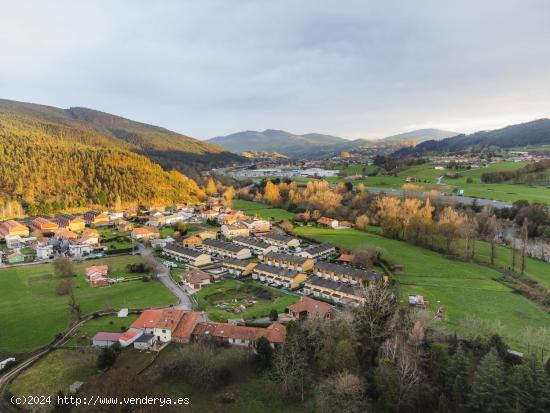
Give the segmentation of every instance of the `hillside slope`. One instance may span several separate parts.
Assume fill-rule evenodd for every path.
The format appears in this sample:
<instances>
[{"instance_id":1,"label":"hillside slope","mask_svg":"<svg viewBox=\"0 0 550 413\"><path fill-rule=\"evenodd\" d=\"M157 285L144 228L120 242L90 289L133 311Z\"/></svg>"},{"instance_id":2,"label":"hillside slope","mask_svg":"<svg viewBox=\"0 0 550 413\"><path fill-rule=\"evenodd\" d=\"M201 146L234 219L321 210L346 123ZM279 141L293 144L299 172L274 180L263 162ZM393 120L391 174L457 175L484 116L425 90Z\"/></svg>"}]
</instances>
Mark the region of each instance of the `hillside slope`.
<instances>
[{"instance_id":1,"label":"hillside slope","mask_svg":"<svg viewBox=\"0 0 550 413\"><path fill-rule=\"evenodd\" d=\"M496 146L502 148L510 148L531 145L533 146L550 144L550 119L541 119L533 121L505 127L500 129L488 131L482 131L467 135L464 134L438 141L431 140L419 144L413 148L404 148L397 152L398 155L422 155L432 153L448 153L459 152L474 149L480 149L492 146Z\"/></svg>"},{"instance_id":2,"label":"hillside slope","mask_svg":"<svg viewBox=\"0 0 550 413\"><path fill-rule=\"evenodd\" d=\"M431 128L426 129L420 129L402 133L386 137L382 139L382 141L389 142L413 142L418 143L430 140L439 140L459 135L461 133Z\"/></svg>"},{"instance_id":3,"label":"hillside slope","mask_svg":"<svg viewBox=\"0 0 550 413\"><path fill-rule=\"evenodd\" d=\"M146 156L158 163L166 169L176 169L188 174L199 169L207 169L228 163L243 161L243 158L220 147L159 127L138 122L95 110L77 107L66 109L28 103L5 100L0 100L0 122L4 119L16 118L23 119L28 123L39 124L50 132L71 137L79 141L86 139L88 143L105 147L115 147L132 151Z\"/></svg>"},{"instance_id":4,"label":"hillside slope","mask_svg":"<svg viewBox=\"0 0 550 413\"><path fill-rule=\"evenodd\" d=\"M143 155L139 155L137 145L116 139L64 114L64 110L34 105L20 107L0 100L0 201L4 202L9 199L21 202L32 212L54 212L61 209L84 206L92 204L113 205L119 198L121 202L178 201L193 201L204 195L194 181L176 171L168 172Z\"/></svg>"}]
</instances>

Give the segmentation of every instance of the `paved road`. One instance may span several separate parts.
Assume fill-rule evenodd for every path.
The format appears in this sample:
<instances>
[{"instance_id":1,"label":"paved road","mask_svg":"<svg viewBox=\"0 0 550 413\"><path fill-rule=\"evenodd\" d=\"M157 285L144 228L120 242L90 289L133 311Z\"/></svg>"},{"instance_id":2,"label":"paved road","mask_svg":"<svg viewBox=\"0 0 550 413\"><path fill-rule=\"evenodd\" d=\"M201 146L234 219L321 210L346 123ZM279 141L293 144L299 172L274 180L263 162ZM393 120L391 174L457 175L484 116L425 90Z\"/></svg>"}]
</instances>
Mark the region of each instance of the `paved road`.
<instances>
[{"instance_id":1,"label":"paved road","mask_svg":"<svg viewBox=\"0 0 550 413\"><path fill-rule=\"evenodd\" d=\"M471 205L475 202L477 202L477 205L482 206L489 205L499 209L506 208L512 208L512 203L508 202L487 199L470 197L466 196L456 196L439 194L438 197L441 199L450 203L463 203L461 204ZM403 196L403 189L397 189L374 187L364 187L368 192L377 193L384 193L388 195L393 195L399 197ZM330 187L335 188L337 184L331 184ZM354 187L354 191L357 189Z\"/></svg>"},{"instance_id":2,"label":"paved road","mask_svg":"<svg viewBox=\"0 0 550 413\"><path fill-rule=\"evenodd\" d=\"M438 197L453 203L462 203L467 205L471 205L476 201L478 206L483 206L488 205L492 206L496 208L511 208L513 203L507 202L487 199L464 196L438 195ZM399 189L395 189L372 187L366 187L365 189L370 192L377 193L383 192L387 194L398 196L403 196L403 190Z\"/></svg>"},{"instance_id":3,"label":"paved road","mask_svg":"<svg viewBox=\"0 0 550 413\"><path fill-rule=\"evenodd\" d=\"M187 292L171 278L169 273L169 269L160 263L158 259L154 256L151 249L145 247L141 244L139 244L139 250L141 255L149 258L157 262L157 274L158 278L178 299L178 304L173 307L175 308L187 310L192 310L193 306L190 298Z\"/></svg>"}]
</instances>

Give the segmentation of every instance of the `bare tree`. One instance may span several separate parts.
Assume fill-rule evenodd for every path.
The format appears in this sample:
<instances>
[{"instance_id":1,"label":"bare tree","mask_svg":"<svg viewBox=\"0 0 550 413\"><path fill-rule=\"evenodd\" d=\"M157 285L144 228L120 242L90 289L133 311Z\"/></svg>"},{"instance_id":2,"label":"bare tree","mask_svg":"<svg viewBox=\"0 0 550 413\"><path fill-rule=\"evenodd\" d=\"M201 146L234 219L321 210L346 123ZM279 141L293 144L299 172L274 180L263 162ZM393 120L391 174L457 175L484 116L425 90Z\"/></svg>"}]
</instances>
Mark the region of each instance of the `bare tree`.
<instances>
[{"instance_id":1,"label":"bare tree","mask_svg":"<svg viewBox=\"0 0 550 413\"><path fill-rule=\"evenodd\" d=\"M497 224L496 217L493 213L489 219L488 230L488 235L487 235L489 239L491 251L490 254L490 262L493 266L495 261L496 255L496 246Z\"/></svg>"},{"instance_id":2,"label":"bare tree","mask_svg":"<svg viewBox=\"0 0 550 413\"><path fill-rule=\"evenodd\" d=\"M521 274L524 274L525 270L526 262L527 247L528 241L528 219L526 216L523 221L521 232L522 240L521 266Z\"/></svg>"},{"instance_id":3,"label":"bare tree","mask_svg":"<svg viewBox=\"0 0 550 413\"><path fill-rule=\"evenodd\" d=\"M355 311L353 323L354 334L359 345L359 358L363 364L363 368L366 369L373 366L380 346L385 341L392 335L396 320L397 304L393 297L392 292L387 288L382 280L374 281L364 292L365 303Z\"/></svg>"},{"instance_id":4,"label":"bare tree","mask_svg":"<svg viewBox=\"0 0 550 413\"><path fill-rule=\"evenodd\" d=\"M397 406L396 411L399 411L399 406L410 397L414 388L420 381L421 373L416 359L416 355L410 350L405 342L397 335L384 342L381 350L383 357L393 361L397 367L398 379Z\"/></svg>"}]
</instances>

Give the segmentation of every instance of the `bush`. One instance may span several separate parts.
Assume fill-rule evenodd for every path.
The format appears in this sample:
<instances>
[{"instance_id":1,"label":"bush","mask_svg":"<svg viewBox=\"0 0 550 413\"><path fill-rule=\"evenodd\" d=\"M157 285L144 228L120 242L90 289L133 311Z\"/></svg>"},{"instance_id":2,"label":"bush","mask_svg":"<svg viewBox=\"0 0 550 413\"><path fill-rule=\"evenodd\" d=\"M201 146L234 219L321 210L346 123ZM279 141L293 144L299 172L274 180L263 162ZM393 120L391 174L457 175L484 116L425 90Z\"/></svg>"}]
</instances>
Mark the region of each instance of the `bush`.
<instances>
[{"instance_id":1,"label":"bush","mask_svg":"<svg viewBox=\"0 0 550 413\"><path fill-rule=\"evenodd\" d=\"M278 313L276 309L271 309L271 310L269 314L269 319L272 321L277 321L278 319Z\"/></svg>"},{"instance_id":2,"label":"bush","mask_svg":"<svg viewBox=\"0 0 550 413\"><path fill-rule=\"evenodd\" d=\"M70 291L72 288L72 281L69 279L63 279L56 287L56 294L61 295L67 295Z\"/></svg>"},{"instance_id":3,"label":"bush","mask_svg":"<svg viewBox=\"0 0 550 413\"><path fill-rule=\"evenodd\" d=\"M112 366L115 364L118 354L113 348L105 347L107 348L103 348L98 356L96 364L99 369L104 369Z\"/></svg>"}]
</instances>

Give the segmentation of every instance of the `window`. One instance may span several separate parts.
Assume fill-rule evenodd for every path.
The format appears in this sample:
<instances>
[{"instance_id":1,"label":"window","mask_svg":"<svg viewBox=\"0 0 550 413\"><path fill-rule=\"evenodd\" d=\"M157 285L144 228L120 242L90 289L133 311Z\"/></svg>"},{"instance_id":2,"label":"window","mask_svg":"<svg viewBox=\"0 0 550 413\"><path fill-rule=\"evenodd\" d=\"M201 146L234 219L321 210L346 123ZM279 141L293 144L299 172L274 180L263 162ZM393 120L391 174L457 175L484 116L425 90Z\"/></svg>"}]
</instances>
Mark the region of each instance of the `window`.
<instances>
[{"instance_id":1,"label":"window","mask_svg":"<svg viewBox=\"0 0 550 413\"><path fill-rule=\"evenodd\" d=\"M166 333L166 330L164 329L163 328L162 333Z\"/></svg>"}]
</instances>

